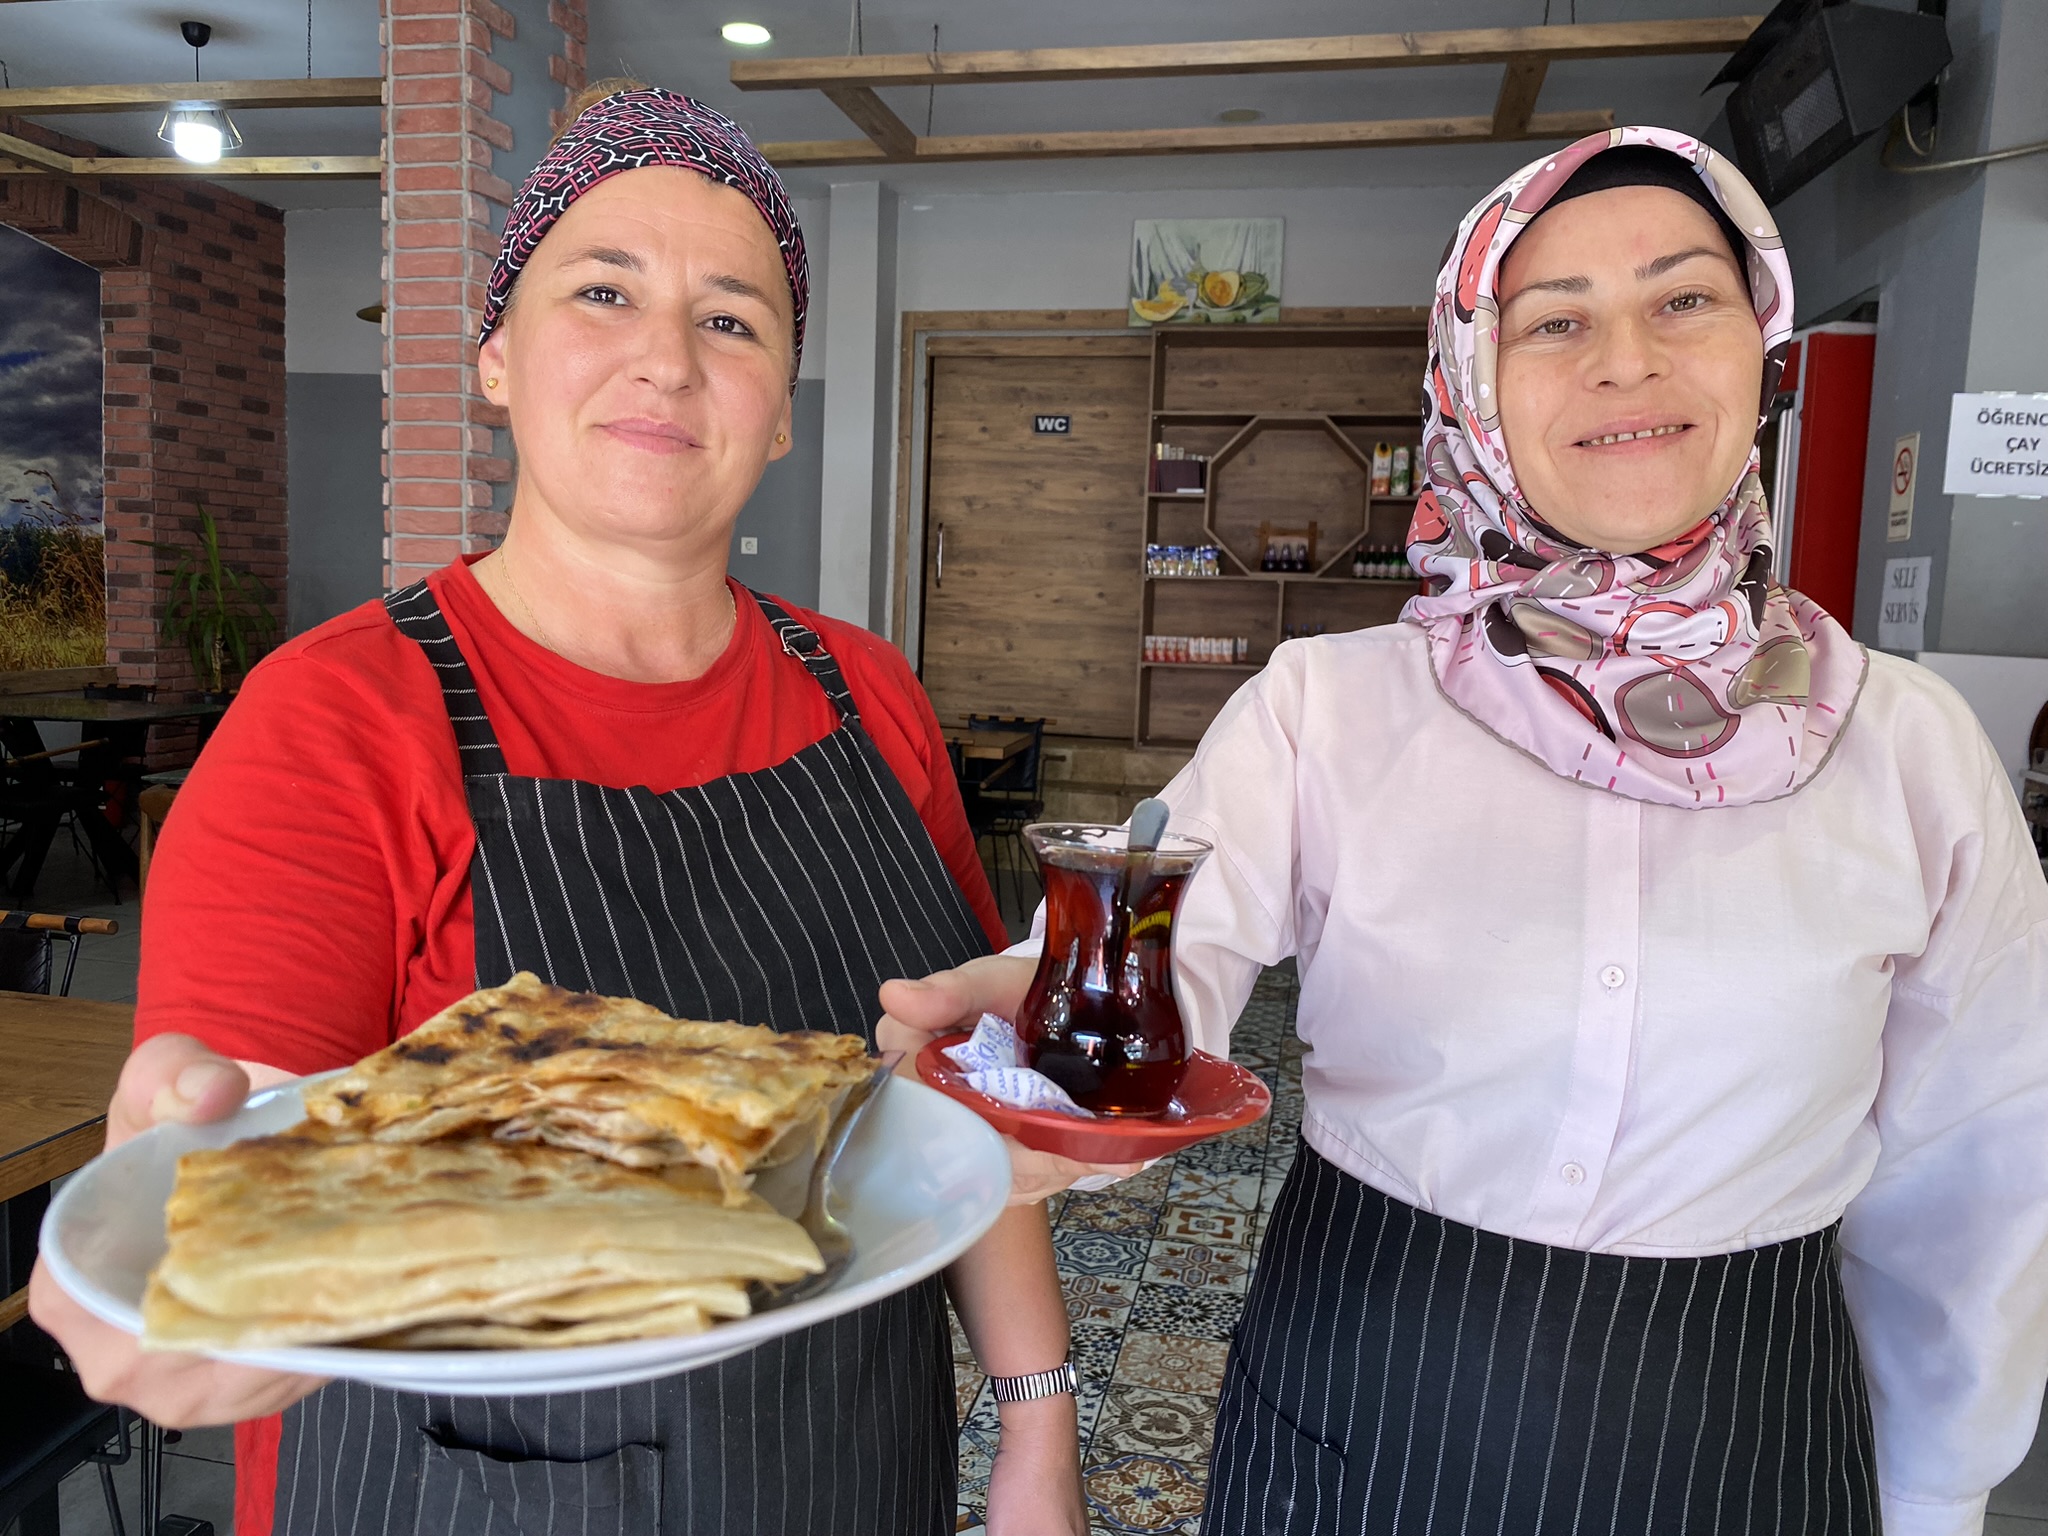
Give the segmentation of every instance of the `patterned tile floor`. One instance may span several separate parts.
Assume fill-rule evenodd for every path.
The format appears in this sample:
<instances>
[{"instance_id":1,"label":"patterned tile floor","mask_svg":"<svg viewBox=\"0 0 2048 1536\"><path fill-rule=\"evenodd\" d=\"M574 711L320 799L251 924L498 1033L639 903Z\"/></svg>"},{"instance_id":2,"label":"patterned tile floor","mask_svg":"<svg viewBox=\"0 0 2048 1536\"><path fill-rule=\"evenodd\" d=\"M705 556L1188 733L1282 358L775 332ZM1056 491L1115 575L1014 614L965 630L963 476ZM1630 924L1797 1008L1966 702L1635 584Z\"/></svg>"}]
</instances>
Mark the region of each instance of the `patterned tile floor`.
<instances>
[{"instance_id":1,"label":"patterned tile floor","mask_svg":"<svg viewBox=\"0 0 2048 1536\"><path fill-rule=\"evenodd\" d=\"M1262 1226L1293 1159L1301 1112L1300 1045L1293 1029L1295 990L1291 968L1267 973L1233 1034L1233 1059L1262 1075L1274 1090L1274 1112L1258 1125L1196 1146L1105 1192L1070 1194L1054 1202L1054 1239L1071 1325L1080 1396L1084 1483L1096 1536L1196 1536L1205 1492L1209 1444L1229 1338L1237 1321ZM959 1527L964 1531L981 1525L997 1430L995 1404L955 1324L955 1370L962 1418Z\"/></svg>"}]
</instances>

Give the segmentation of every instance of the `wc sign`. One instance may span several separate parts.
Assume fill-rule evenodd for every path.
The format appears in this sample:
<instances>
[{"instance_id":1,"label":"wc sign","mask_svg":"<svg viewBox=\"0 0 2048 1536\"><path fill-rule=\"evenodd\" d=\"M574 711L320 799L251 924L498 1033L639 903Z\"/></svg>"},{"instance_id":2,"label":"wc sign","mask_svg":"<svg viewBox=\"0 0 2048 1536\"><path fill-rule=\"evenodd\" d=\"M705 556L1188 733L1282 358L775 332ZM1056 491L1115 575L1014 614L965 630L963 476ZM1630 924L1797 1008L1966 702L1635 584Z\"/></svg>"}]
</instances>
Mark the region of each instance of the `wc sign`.
<instances>
[{"instance_id":1,"label":"wc sign","mask_svg":"<svg viewBox=\"0 0 2048 1536\"><path fill-rule=\"evenodd\" d=\"M1064 413L1035 413L1033 417L1033 431L1035 435L1070 435L1071 415Z\"/></svg>"}]
</instances>

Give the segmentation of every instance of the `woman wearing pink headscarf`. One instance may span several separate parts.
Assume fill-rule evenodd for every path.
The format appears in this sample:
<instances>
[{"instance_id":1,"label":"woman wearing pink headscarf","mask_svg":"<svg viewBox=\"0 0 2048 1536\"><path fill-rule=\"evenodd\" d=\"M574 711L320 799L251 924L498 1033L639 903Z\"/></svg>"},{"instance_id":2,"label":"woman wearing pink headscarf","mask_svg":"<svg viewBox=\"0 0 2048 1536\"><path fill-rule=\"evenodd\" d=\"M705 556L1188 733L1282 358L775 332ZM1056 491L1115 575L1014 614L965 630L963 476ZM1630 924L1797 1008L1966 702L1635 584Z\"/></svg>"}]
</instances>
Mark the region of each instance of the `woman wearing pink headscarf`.
<instances>
[{"instance_id":1,"label":"woman wearing pink headscarf","mask_svg":"<svg viewBox=\"0 0 2048 1536\"><path fill-rule=\"evenodd\" d=\"M1437 280L1425 396L1426 476L1408 548L1428 587L1392 626L1290 643L1231 701L1164 798L1217 852L1190 889L1174 941L1184 1009L1199 1044L1219 1054L1262 966L1298 961L1305 1116L1234 1341L1215 1438L1206 1530L1298 1533L1778 1532L1958 1536L1981 1530L1986 1493L2027 1451L2048 1366L2048 894L2004 773L1963 701L1927 671L1864 648L1812 601L1777 584L1754 444L1792 323L1790 269L1763 203L1727 162L1685 135L1636 127L1588 138L1518 171L1465 218ZM1001 957L883 992L898 1022L924 1028L1020 998L1030 965ZM1074 1171L1023 1166L1042 1189Z\"/></svg>"}]
</instances>

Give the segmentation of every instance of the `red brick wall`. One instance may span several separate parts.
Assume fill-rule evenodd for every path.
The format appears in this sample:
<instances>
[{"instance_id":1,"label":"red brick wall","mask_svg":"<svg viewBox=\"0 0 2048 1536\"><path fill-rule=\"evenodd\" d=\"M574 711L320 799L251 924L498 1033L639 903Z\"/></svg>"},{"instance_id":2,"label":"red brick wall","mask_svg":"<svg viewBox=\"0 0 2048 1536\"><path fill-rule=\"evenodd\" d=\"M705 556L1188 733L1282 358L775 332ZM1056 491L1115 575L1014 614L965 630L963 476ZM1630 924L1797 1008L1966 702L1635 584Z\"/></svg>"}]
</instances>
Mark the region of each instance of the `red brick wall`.
<instances>
[{"instance_id":1,"label":"red brick wall","mask_svg":"<svg viewBox=\"0 0 2048 1536\"><path fill-rule=\"evenodd\" d=\"M514 87L509 72L491 58L493 39L516 36L517 18L492 0L381 0L390 97L386 128L386 414L387 574L392 587L402 586L463 553L491 547L504 533L501 488L511 480L511 462L497 450L495 433L506 425L503 411L483 400L474 371L485 284L499 243L495 232L517 189L492 170L494 153L511 148L511 133L493 114L497 99ZM583 84L583 0L550 0L549 19L563 34L563 50L550 74L570 92Z\"/></svg>"},{"instance_id":2,"label":"red brick wall","mask_svg":"<svg viewBox=\"0 0 2048 1536\"><path fill-rule=\"evenodd\" d=\"M172 180L98 181L72 186L36 176L0 180L0 220L100 268L105 355L104 429L109 658L124 678L180 694L198 686L184 648L163 643L157 617L172 556L142 547L137 540L188 541L197 525L196 506L203 501L218 523L225 557L270 585L281 634L286 580L286 513L284 225L280 211L229 191ZM98 151L28 123L0 118L1 130L75 153Z\"/></svg>"}]
</instances>

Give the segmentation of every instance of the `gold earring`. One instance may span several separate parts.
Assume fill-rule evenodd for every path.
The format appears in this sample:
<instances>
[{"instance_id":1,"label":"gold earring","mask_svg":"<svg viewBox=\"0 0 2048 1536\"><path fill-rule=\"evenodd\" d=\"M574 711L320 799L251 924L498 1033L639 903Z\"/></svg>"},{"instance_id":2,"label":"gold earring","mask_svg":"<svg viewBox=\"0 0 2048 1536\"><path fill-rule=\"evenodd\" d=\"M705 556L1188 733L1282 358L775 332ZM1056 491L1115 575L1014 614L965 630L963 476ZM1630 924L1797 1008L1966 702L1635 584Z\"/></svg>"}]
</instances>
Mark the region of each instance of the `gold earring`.
<instances>
[{"instance_id":1,"label":"gold earring","mask_svg":"<svg viewBox=\"0 0 2048 1536\"><path fill-rule=\"evenodd\" d=\"M775 442L780 445L788 442L788 436L784 433L778 432L775 438Z\"/></svg>"},{"instance_id":2,"label":"gold earring","mask_svg":"<svg viewBox=\"0 0 2048 1536\"><path fill-rule=\"evenodd\" d=\"M494 389L498 387L499 380L496 376L485 379L486 389Z\"/></svg>"}]
</instances>

